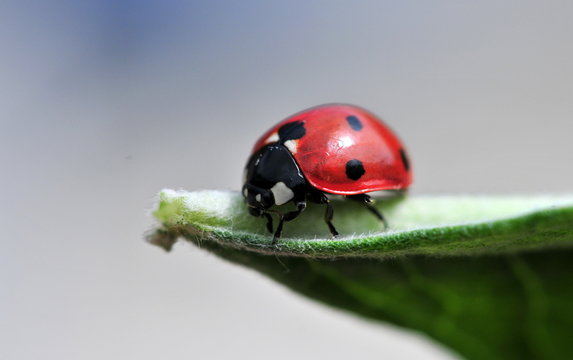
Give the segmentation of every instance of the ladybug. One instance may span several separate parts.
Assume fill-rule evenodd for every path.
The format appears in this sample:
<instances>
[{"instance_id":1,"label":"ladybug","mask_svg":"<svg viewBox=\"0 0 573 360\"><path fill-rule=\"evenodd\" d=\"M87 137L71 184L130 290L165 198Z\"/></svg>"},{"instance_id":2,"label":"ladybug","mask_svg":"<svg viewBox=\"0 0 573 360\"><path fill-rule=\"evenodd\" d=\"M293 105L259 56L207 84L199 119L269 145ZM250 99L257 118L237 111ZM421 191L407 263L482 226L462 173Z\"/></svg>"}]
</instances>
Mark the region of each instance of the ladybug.
<instances>
[{"instance_id":1,"label":"ladybug","mask_svg":"<svg viewBox=\"0 0 573 360\"><path fill-rule=\"evenodd\" d=\"M412 173L409 160L403 145L397 137L383 122L370 112L357 106L342 104L326 104L307 109L282 121L268 131L256 142L246 166L242 192L247 204L250 215L266 218L268 231L273 235L273 245L280 238L284 223L295 219L305 210L307 201L325 205L326 210L324 219L333 237L339 235L332 222L334 212L328 195L342 195L348 199L360 202L388 227L383 216L372 204L372 198L366 193L384 190L405 190L412 183ZM281 212L271 208L284 205L292 202L297 209L287 212ZM273 232L273 220L270 214L277 214L280 220L277 227Z\"/></svg>"}]
</instances>

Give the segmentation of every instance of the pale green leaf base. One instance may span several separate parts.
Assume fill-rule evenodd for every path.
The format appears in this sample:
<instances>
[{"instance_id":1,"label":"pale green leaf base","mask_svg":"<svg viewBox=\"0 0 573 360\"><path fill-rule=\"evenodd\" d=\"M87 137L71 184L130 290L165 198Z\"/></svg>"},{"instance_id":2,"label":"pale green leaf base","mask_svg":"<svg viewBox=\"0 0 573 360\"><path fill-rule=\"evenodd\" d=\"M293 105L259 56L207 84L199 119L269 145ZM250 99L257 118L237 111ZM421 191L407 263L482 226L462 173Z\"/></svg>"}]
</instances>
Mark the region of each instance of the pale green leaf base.
<instances>
[{"instance_id":1,"label":"pale green leaf base","mask_svg":"<svg viewBox=\"0 0 573 360\"><path fill-rule=\"evenodd\" d=\"M336 200L334 222L342 236L332 241L322 219L324 208L313 205L298 219L286 225L284 236L277 245L271 245L272 237L265 232L263 219L250 217L240 195L233 192L207 191L189 193L163 190L155 216L162 225L149 240L168 249L179 235L201 247L231 261L251 267L303 294L326 303L367 317L386 321L423 332L470 359L573 359L573 343L569 340L573 327L573 196L492 197L478 196L451 196L409 197L382 202L378 205L390 223L389 231L381 231L379 222L358 204Z\"/></svg>"}]
</instances>

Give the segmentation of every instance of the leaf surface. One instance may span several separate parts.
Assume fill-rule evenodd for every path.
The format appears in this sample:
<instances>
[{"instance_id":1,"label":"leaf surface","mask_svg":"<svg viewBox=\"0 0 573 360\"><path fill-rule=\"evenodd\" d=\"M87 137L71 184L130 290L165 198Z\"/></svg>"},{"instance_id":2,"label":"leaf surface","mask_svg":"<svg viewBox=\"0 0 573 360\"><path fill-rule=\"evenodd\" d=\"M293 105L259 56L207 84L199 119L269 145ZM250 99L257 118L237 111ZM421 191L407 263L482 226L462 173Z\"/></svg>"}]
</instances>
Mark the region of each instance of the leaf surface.
<instances>
[{"instance_id":1,"label":"leaf surface","mask_svg":"<svg viewBox=\"0 0 573 360\"><path fill-rule=\"evenodd\" d=\"M212 191L187 192L163 190L154 215L162 225L150 238L151 242L169 249L177 237L181 237L227 260L253 268L300 293L325 303L366 317L385 321L422 332L469 359L558 359L573 358L573 345L569 338L573 325L573 251L573 196L412 196L381 201L376 205L388 219L391 228L383 232L380 223L359 204L346 201L332 201L335 211L334 224L343 236L332 240L323 220L324 208L318 205L311 206L295 221L285 224L285 232L277 245L271 245L272 235L265 233L264 219L249 216L239 193Z\"/></svg>"}]
</instances>

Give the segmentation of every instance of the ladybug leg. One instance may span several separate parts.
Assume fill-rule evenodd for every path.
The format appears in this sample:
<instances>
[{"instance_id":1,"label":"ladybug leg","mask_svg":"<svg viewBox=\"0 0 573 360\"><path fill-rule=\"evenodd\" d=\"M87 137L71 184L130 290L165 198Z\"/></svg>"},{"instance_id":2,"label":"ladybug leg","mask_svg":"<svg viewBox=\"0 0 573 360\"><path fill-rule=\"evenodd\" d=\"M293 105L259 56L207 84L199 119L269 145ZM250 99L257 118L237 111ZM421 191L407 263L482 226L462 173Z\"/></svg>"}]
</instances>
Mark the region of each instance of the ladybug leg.
<instances>
[{"instance_id":1,"label":"ladybug leg","mask_svg":"<svg viewBox=\"0 0 573 360\"><path fill-rule=\"evenodd\" d=\"M319 204L326 204L326 210L325 214L324 219L333 237L339 236L339 234L332 223L334 211L329 199L327 198L325 194L319 191L313 191L307 195L310 201Z\"/></svg>"},{"instance_id":2,"label":"ladybug leg","mask_svg":"<svg viewBox=\"0 0 573 360\"><path fill-rule=\"evenodd\" d=\"M369 195L367 194L360 194L356 195L353 195L345 196L349 199L360 202L361 203L384 224L384 229L386 230L388 228L388 224L385 218L380 212L377 208L372 205L373 201Z\"/></svg>"},{"instance_id":3,"label":"ladybug leg","mask_svg":"<svg viewBox=\"0 0 573 360\"><path fill-rule=\"evenodd\" d=\"M333 225L332 222L334 211L332 206L329 200L327 198L326 200L326 210L324 219L327 224L332 235L334 237L338 236L339 234Z\"/></svg>"},{"instance_id":4,"label":"ladybug leg","mask_svg":"<svg viewBox=\"0 0 573 360\"><path fill-rule=\"evenodd\" d=\"M266 218L267 222L266 227L268 231L272 234L273 232L273 221L271 215L267 212L262 209L254 207L249 207L248 210L251 216L260 217L264 216Z\"/></svg>"},{"instance_id":5,"label":"ladybug leg","mask_svg":"<svg viewBox=\"0 0 573 360\"><path fill-rule=\"evenodd\" d=\"M293 220L299 216L306 208L306 201L301 201L296 203L297 209L293 211L280 215L279 223L273 237L272 245L275 245L281 236L284 222Z\"/></svg>"},{"instance_id":6,"label":"ladybug leg","mask_svg":"<svg viewBox=\"0 0 573 360\"><path fill-rule=\"evenodd\" d=\"M265 212L261 215L264 216L266 218L267 222L266 227L268 231L272 234L273 232L273 222L272 218L270 214L266 212Z\"/></svg>"}]
</instances>

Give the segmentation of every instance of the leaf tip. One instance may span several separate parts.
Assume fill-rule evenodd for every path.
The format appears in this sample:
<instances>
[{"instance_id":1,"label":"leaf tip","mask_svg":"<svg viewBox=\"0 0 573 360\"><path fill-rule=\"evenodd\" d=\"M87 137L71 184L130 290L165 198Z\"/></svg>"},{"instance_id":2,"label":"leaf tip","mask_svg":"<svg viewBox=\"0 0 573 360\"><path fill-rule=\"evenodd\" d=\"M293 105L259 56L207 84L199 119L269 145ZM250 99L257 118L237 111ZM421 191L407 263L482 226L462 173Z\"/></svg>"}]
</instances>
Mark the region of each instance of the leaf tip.
<instances>
[{"instance_id":1,"label":"leaf tip","mask_svg":"<svg viewBox=\"0 0 573 360\"><path fill-rule=\"evenodd\" d=\"M145 240L149 243L153 245L157 246L163 249L167 252L171 251L172 247L177 241L178 235L173 232L161 228L151 231L145 235Z\"/></svg>"}]
</instances>

